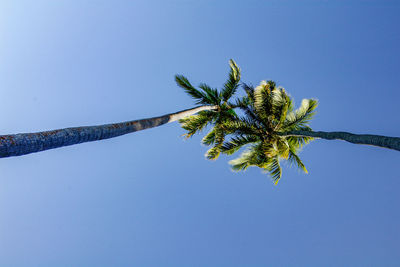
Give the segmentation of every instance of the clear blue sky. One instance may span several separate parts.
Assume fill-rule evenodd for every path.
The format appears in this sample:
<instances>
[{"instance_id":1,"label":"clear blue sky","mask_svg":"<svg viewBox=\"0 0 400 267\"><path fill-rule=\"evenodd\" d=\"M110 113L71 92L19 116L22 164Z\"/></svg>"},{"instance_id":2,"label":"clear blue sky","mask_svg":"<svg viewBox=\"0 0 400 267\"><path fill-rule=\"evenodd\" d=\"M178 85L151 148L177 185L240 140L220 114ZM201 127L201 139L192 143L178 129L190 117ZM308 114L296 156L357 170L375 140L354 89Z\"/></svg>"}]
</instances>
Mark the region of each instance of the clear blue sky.
<instances>
[{"instance_id":1,"label":"clear blue sky","mask_svg":"<svg viewBox=\"0 0 400 267\"><path fill-rule=\"evenodd\" d=\"M205 147L200 145L200 135L185 142L181 136L185 132L175 123L109 140L84 144L0 160L0 266L400 266L400 195L399 152L337 141L314 141L302 151L301 156L310 173L306 175L287 167L278 186L274 186L269 177L256 168L240 174L230 171L227 156L213 163L204 159ZM173 76L178 73L187 75L194 84L206 82L215 87L221 86L227 77L229 58L234 58L243 70L243 81L256 84L265 79L274 79L300 103L302 98L317 98L320 102L317 115L312 123L313 129L400 136L399 102L400 94L400 5L395 1L264 1L14 1L0 1L0 133L5 134L98 124L150 117L192 107L194 102L174 83Z\"/></svg>"}]
</instances>

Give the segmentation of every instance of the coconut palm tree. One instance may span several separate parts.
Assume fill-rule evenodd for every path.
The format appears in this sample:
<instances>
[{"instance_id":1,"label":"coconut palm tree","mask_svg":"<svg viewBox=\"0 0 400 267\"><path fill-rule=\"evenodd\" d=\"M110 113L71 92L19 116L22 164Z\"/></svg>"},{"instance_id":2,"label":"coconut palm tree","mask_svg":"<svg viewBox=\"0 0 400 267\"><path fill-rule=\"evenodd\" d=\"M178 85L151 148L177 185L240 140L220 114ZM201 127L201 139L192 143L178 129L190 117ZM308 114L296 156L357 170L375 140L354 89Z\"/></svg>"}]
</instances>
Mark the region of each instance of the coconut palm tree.
<instances>
[{"instance_id":1,"label":"coconut palm tree","mask_svg":"<svg viewBox=\"0 0 400 267\"><path fill-rule=\"evenodd\" d=\"M287 160L307 173L307 170L297 154L304 145L317 138L330 140L337 139L357 144L371 145L400 151L400 138L374 135L361 135L344 132L329 132L313 131L308 124L314 115L318 102L314 99L304 99L298 109L294 110L293 101L282 87L277 87L274 81L263 81L256 88L243 84L246 93L244 97L238 98L235 103L226 103L230 108L235 109L239 108L242 112L242 116L236 116L224 121L218 125L224 135L223 140L229 139L219 146L219 151L230 156L243 147L247 147L240 157L230 161L233 170L238 171L246 170L250 166L258 167L269 173L276 184L282 176L280 160ZM215 144L214 139L206 143L203 138L203 144ZM189 116L185 121L191 120Z\"/></svg>"},{"instance_id":2,"label":"coconut palm tree","mask_svg":"<svg viewBox=\"0 0 400 267\"><path fill-rule=\"evenodd\" d=\"M182 87L186 92L194 98L199 106L173 113L151 118L94 126L89 126L69 128L32 133L25 133L6 135L0 135L0 157L18 156L60 147L72 145L87 142L107 139L142 130L159 126L168 123L180 120L183 124L185 129L189 130L187 136L189 137L204 127L211 122L215 123L214 138L218 144L216 148L211 151L209 158L213 158L218 154L224 140L224 135L219 126L221 123L233 118L235 115L232 108L227 105L227 101L232 97L238 87L240 79L240 71L235 62L231 59L229 77L221 92L211 88L205 84L200 84L199 89L194 88L185 76L176 75L175 79L178 85ZM190 120L183 119L189 116L191 116ZM190 115L197 114L196 117Z\"/></svg>"}]
</instances>

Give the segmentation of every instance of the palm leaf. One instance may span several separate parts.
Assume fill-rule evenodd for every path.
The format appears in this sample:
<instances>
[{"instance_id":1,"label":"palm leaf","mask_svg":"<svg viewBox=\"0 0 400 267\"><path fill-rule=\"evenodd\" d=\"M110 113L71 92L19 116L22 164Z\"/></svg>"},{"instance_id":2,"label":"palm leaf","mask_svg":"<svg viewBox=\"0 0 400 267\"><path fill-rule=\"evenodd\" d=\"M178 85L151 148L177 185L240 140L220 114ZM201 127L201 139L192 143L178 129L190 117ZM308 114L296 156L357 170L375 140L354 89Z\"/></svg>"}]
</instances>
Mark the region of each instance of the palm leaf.
<instances>
[{"instance_id":1,"label":"palm leaf","mask_svg":"<svg viewBox=\"0 0 400 267\"><path fill-rule=\"evenodd\" d=\"M178 86L179 86L184 89L185 92L189 94L192 98L196 100L196 104L213 104L212 99L209 98L208 95L200 91L193 87L186 77L182 75L175 75L175 80Z\"/></svg>"},{"instance_id":2,"label":"palm leaf","mask_svg":"<svg viewBox=\"0 0 400 267\"><path fill-rule=\"evenodd\" d=\"M305 126L307 125L315 114L315 109L317 108L318 104L317 100L311 99L303 99L301 105L296 111L292 112L291 112L286 116L286 120L281 128L287 131L292 130L296 130L296 127Z\"/></svg>"},{"instance_id":3,"label":"palm leaf","mask_svg":"<svg viewBox=\"0 0 400 267\"><path fill-rule=\"evenodd\" d=\"M212 101L212 104L217 105L221 104L220 103L220 99L219 94L217 89L213 89L206 84L205 83L201 83L199 86L206 94L208 99Z\"/></svg>"},{"instance_id":4,"label":"palm leaf","mask_svg":"<svg viewBox=\"0 0 400 267\"><path fill-rule=\"evenodd\" d=\"M260 119L260 118L256 113L249 97L243 97L241 98L236 100L236 103L232 105L235 108L239 108L245 113L246 117L246 119L252 122L260 125L264 125L264 121Z\"/></svg>"},{"instance_id":5,"label":"palm leaf","mask_svg":"<svg viewBox=\"0 0 400 267\"><path fill-rule=\"evenodd\" d=\"M266 166L265 171L266 169L269 173L275 184L276 185L279 181L282 175L282 172L278 156L277 156L273 158L272 158L270 163Z\"/></svg>"},{"instance_id":6,"label":"palm leaf","mask_svg":"<svg viewBox=\"0 0 400 267\"><path fill-rule=\"evenodd\" d=\"M254 90L255 90L253 86L243 83L243 88L245 91L249 100L252 102L254 102Z\"/></svg>"},{"instance_id":7,"label":"palm leaf","mask_svg":"<svg viewBox=\"0 0 400 267\"><path fill-rule=\"evenodd\" d=\"M233 137L227 142L224 143L221 148L221 152L225 154L230 155L234 153L239 150L239 149L245 145L260 141L259 137L258 136L250 135L238 135L240 136Z\"/></svg>"},{"instance_id":8,"label":"palm leaf","mask_svg":"<svg viewBox=\"0 0 400 267\"><path fill-rule=\"evenodd\" d=\"M288 160L292 163L296 164L298 167L298 168L302 169L305 173L309 173L308 172L305 166L298 156L297 155L293 149L290 149L289 152L289 156Z\"/></svg>"},{"instance_id":9,"label":"palm leaf","mask_svg":"<svg viewBox=\"0 0 400 267\"><path fill-rule=\"evenodd\" d=\"M192 136L196 133L199 132L211 122L215 114L215 112L211 111L202 111L195 115L189 116L179 120L180 124L181 122L181 127L187 131L185 135L186 139Z\"/></svg>"},{"instance_id":10,"label":"palm leaf","mask_svg":"<svg viewBox=\"0 0 400 267\"><path fill-rule=\"evenodd\" d=\"M215 143L215 129L210 130L204 137L203 136L202 143L205 145L211 145Z\"/></svg>"},{"instance_id":11,"label":"palm leaf","mask_svg":"<svg viewBox=\"0 0 400 267\"><path fill-rule=\"evenodd\" d=\"M241 119L232 120L228 120L221 123L221 126L227 134L234 134L241 135L245 134L252 135L259 135L260 133L260 129L259 129L257 124L251 121L250 121L246 118L239 118Z\"/></svg>"},{"instance_id":12,"label":"palm leaf","mask_svg":"<svg viewBox=\"0 0 400 267\"><path fill-rule=\"evenodd\" d=\"M263 156L260 149L260 144L256 145L252 145L237 158L233 160L229 161L229 163L231 166L232 170L237 171L243 171L247 169L248 167L253 165L258 166L264 161L260 160Z\"/></svg>"},{"instance_id":13,"label":"palm leaf","mask_svg":"<svg viewBox=\"0 0 400 267\"><path fill-rule=\"evenodd\" d=\"M226 101L231 98L236 91L238 87L240 80L241 76L240 69L237 65L234 60L230 59L229 63L230 65L230 70L228 79L224 85L221 94L223 101Z\"/></svg>"},{"instance_id":14,"label":"palm leaf","mask_svg":"<svg viewBox=\"0 0 400 267\"><path fill-rule=\"evenodd\" d=\"M224 142L225 138L225 133L218 125L213 128L214 132L214 146L210 149L207 151L205 155L207 159L211 160L215 160L219 157L221 150L221 148Z\"/></svg>"},{"instance_id":15,"label":"palm leaf","mask_svg":"<svg viewBox=\"0 0 400 267\"><path fill-rule=\"evenodd\" d=\"M283 124L286 119L287 113L292 111L293 107L292 101L283 88L277 88L272 91L271 98L271 111L277 121L273 124L276 124L276 127L283 125Z\"/></svg>"},{"instance_id":16,"label":"palm leaf","mask_svg":"<svg viewBox=\"0 0 400 267\"><path fill-rule=\"evenodd\" d=\"M254 109L255 113L259 116L261 120L266 121L270 120L267 118L272 115L271 112L271 91L269 87L269 85L266 81L262 81L259 86L256 87L254 91Z\"/></svg>"}]
</instances>

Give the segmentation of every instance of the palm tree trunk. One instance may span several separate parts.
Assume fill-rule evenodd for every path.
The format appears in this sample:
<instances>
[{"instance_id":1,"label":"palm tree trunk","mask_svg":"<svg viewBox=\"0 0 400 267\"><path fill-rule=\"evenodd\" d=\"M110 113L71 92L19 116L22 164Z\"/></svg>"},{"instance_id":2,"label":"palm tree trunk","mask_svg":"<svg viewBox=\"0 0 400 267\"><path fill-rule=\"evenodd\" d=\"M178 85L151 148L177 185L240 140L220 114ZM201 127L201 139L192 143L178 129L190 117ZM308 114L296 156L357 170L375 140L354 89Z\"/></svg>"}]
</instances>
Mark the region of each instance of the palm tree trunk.
<instances>
[{"instance_id":1,"label":"palm tree trunk","mask_svg":"<svg viewBox=\"0 0 400 267\"><path fill-rule=\"evenodd\" d=\"M18 156L41 151L71 145L87 142L111 138L138 131L162 125L171 122L176 121L184 117L189 116L204 110L211 110L216 109L216 106L202 106L185 110L157 117L139 120L129 121L118 123L95 126L89 126L69 128L33 133L24 133L9 135L0 135L0 158L3 157Z\"/></svg>"},{"instance_id":2,"label":"palm tree trunk","mask_svg":"<svg viewBox=\"0 0 400 267\"><path fill-rule=\"evenodd\" d=\"M391 137L375 135L363 134L354 134L346 132L334 132L312 131L292 131L288 132L279 134L282 136L304 136L324 139L328 140L332 140L336 139L339 140L343 140L351 143L358 144L370 145L379 147L392 149L400 151L400 137Z\"/></svg>"}]
</instances>

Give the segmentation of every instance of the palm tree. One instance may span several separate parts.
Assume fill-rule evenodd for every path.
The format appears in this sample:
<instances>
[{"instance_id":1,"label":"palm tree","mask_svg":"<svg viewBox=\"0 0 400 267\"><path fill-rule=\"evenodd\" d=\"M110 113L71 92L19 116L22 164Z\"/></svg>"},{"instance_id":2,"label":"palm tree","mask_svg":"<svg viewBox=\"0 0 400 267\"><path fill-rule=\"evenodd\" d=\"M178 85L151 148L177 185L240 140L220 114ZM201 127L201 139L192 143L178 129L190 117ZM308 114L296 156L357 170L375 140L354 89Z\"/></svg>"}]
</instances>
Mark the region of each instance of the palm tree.
<instances>
[{"instance_id":1,"label":"palm tree","mask_svg":"<svg viewBox=\"0 0 400 267\"><path fill-rule=\"evenodd\" d=\"M274 81L263 81L256 88L243 84L246 95L237 99L235 103L228 102L227 106L233 109L239 108L242 112L242 116L236 116L224 121L218 125L224 135L223 139L231 138L219 145L219 151L230 156L243 147L247 147L240 157L230 161L233 170L238 171L246 170L249 166L256 166L269 173L276 185L282 175L282 170L280 164L281 159L287 160L307 173L307 170L297 154L304 145L317 138L330 140L337 139L357 144L371 145L400 151L400 138L374 135L362 135L343 132L329 132L313 131L308 124L314 115L318 102L314 99L304 99L298 109L294 110L293 101L282 87L277 87ZM208 140L207 135L203 140L203 144L213 144L213 142L204 142L204 139ZM183 121L188 121L195 116L190 116Z\"/></svg>"},{"instance_id":2,"label":"palm tree","mask_svg":"<svg viewBox=\"0 0 400 267\"><path fill-rule=\"evenodd\" d=\"M176 121L181 121L185 125L185 129L189 130L187 137L189 137L204 127L212 121L215 125L213 135L210 139L215 140L217 144L215 149L211 150L209 158L214 158L218 155L225 136L219 125L236 116L232 108L226 103L238 88L240 79L240 71L235 62L231 59L229 77L221 93L205 84L200 84L199 89L194 88L184 76L176 75L175 79L178 85L182 87L187 93L193 97L200 106L173 113L151 118L94 126L89 126L69 128L32 133L24 133L0 136L0 157L18 156L60 147L72 145L87 142L107 139L142 130L159 126L168 123ZM190 120L185 121L184 117L191 116ZM191 115L198 113L195 117Z\"/></svg>"}]
</instances>

